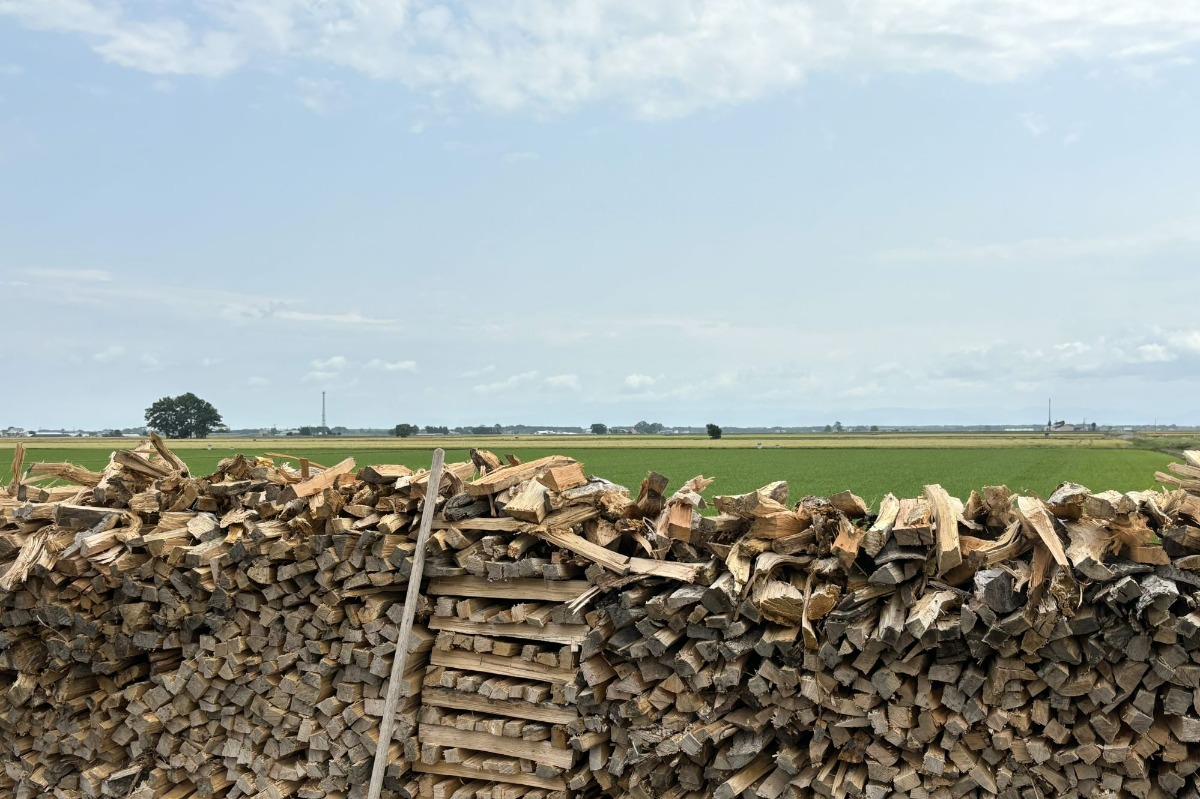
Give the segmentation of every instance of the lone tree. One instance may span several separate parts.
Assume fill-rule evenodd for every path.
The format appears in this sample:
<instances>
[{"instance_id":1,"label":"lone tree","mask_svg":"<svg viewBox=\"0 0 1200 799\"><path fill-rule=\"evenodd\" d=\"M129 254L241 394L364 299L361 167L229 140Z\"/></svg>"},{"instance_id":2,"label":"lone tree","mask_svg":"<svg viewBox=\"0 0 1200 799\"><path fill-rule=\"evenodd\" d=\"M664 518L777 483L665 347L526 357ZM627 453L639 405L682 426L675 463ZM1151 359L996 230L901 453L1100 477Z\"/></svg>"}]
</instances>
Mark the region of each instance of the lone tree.
<instances>
[{"instance_id":1,"label":"lone tree","mask_svg":"<svg viewBox=\"0 0 1200 799\"><path fill-rule=\"evenodd\" d=\"M401 423L394 427L392 432L394 436L404 438L409 437L419 432L419 427L413 424Z\"/></svg>"},{"instance_id":2,"label":"lone tree","mask_svg":"<svg viewBox=\"0 0 1200 799\"><path fill-rule=\"evenodd\" d=\"M720 439L722 435L722 429L717 425L709 422L706 426L706 432L711 439Z\"/></svg>"},{"instance_id":3,"label":"lone tree","mask_svg":"<svg viewBox=\"0 0 1200 799\"><path fill-rule=\"evenodd\" d=\"M645 435L650 434L656 434L661 433L664 427L661 423L654 422L654 423L647 422L643 420L638 422L634 427L634 429L637 433Z\"/></svg>"},{"instance_id":4,"label":"lone tree","mask_svg":"<svg viewBox=\"0 0 1200 799\"><path fill-rule=\"evenodd\" d=\"M226 430L220 414L212 404L190 392L176 397L163 397L146 409L145 418L148 427L169 438L206 438L210 432Z\"/></svg>"},{"instance_id":5,"label":"lone tree","mask_svg":"<svg viewBox=\"0 0 1200 799\"><path fill-rule=\"evenodd\" d=\"M595 435L603 435L607 434L608 430L607 426L602 423L595 423L591 425L591 433Z\"/></svg>"}]
</instances>

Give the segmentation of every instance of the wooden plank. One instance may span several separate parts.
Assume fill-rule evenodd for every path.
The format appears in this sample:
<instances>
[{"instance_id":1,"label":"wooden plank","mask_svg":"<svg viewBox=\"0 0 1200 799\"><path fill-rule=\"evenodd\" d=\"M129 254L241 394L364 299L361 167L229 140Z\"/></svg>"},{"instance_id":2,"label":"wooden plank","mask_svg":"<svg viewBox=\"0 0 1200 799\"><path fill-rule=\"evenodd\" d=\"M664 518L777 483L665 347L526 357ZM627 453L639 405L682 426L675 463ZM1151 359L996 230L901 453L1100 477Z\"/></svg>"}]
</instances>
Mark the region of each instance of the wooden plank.
<instances>
[{"instance_id":1,"label":"wooden plank","mask_svg":"<svg viewBox=\"0 0 1200 799\"><path fill-rule=\"evenodd\" d=\"M567 684L573 682L577 673L577 669L564 669L512 658L471 652L434 650L431 655L430 665L469 670L557 684Z\"/></svg>"},{"instance_id":2,"label":"wooden plank","mask_svg":"<svg viewBox=\"0 0 1200 799\"><path fill-rule=\"evenodd\" d=\"M384 711L381 720L368 794L368 799L380 799L389 760L388 755L394 727L396 706L399 699L402 677L406 670L409 653L409 647L401 644L395 650L385 698ZM410 641L418 603L426 552L437 502L427 501L424 506L414 553L412 569L408 582L403 615L397 641L402 643ZM431 469L431 485L439 486L445 452L438 447L433 454ZM339 466L349 463L347 471L355 465L350 457ZM313 479L320 480L327 472Z\"/></svg>"},{"instance_id":3,"label":"wooden plank","mask_svg":"<svg viewBox=\"0 0 1200 799\"><path fill-rule=\"evenodd\" d=\"M520 532L530 529L533 525L511 518L504 517L498 518L483 517L456 521L441 519L435 520L434 529L447 529L454 528L465 531L504 532Z\"/></svg>"},{"instance_id":4,"label":"wooden plank","mask_svg":"<svg viewBox=\"0 0 1200 799\"><path fill-rule=\"evenodd\" d=\"M419 724L418 740L423 744L458 747L531 760L538 763L544 763L562 769L569 769L574 763L574 751L570 749L560 749L549 743L531 742L519 739L431 724Z\"/></svg>"},{"instance_id":5,"label":"wooden plank","mask_svg":"<svg viewBox=\"0 0 1200 799\"><path fill-rule=\"evenodd\" d=\"M503 637L557 643L565 645L580 646L586 638L590 628L586 625L557 624L549 623L541 627L523 623L479 623L459 618L434 616L429 619L429 628L433 630L442 630L470 635L485 635L491 637Z\"/></svg>"},{"instance_id":6,"label":"wooden plank","mask_svg":"<svg viewBox=\"0 0 1200 799\"><path fill-rule=\"evenodd\" d=\"M456 764L441 763L427 764L417 761L412 764L415 772L462 778L472 780L482 780L507 783L555 791L565 791L567 787L564 779L547 779L519 771L509 774L498 774L487 772Z\"/></svg>"},{"instance_id":7,"label":"wooden plank","mask_svg":"<svg viewBox=\"0 0 1200 799\"><path fill-rule=\"evenodd\" d=\"M432 578L426 593L433 596L441 595L482 598L517 599L556 602L569 602L574 600L592 587L587 580L565 580L557 581L534 578L493 581L471 576Z\"/></svg>"},{"instance_id":8,"label":"wooden plank","mask_svg":"<svg viewBox=\"0 0 1200 799\"><path fill-rule=\"evenodd\" d=\"M426 686L421 693L421 700L424 705L475 712L479 712L551 724L569 724L578 718L577 710L569 707L549 707L521 700L511 699L506 700L492 699L480 695L444 688Z\"/></svg>"}]
</instances>

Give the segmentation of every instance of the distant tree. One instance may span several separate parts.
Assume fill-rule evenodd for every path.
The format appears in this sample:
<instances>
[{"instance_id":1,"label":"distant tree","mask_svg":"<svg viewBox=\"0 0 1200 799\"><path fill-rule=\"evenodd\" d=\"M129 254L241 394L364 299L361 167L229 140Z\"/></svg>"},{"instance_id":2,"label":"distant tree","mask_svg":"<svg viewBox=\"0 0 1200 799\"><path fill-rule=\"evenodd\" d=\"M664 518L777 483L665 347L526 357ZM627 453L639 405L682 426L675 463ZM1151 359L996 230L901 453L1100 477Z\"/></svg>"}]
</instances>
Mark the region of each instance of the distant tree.
<instances>
[{"instance_id":1,"label":"distant tree","mask_svg":"<svg viewBox=\"0 0 1200 799\"><path fill-rule=\"evenodd\" d=\"M104 437L122 437L122 432L117 429L111 429L104 431L101 435Z\"/></svg>"},{"instance_id":2,"label":"distant tree","mask_svg":"<svg viewBox=\"0 0 1200 799\"><path fill-rule=\"evenodd\" d=\"M722 429L717 425L709 422L706 426L707 435L712 439L720 439L722 436Z\"/></svg>"},{"instance_id":3,"label":"distant tree","mask_svg":"<svg viewBox=\"0 0 1200 799\"><path fill-rule=\"evenodd\" d=\"M591 433L595 435L604 435L608 433L608 429L606 425L602 423L595 423L591 425Z\"/></svg>"},{"instance_id":4,"label":"distant tree","mask_svg":"<svg viewBox=\"0 0 1200 799\"><path fill-rule=\"evenodd\" d=\"M664 427L661 423L651 423L644 421L639 421L634 427L635 431L640 434L654 434L661 433Z\"/></svg>"},{"instance_id":5,"label":"distant tree","mask_svg":"<svg viewBox=\"0 0 1200 799\"><path fill-rule=\"evenodd\" d=\"M824 432L827 433L831 433L834 431L833 430L832 426L827 424L824 428Z\"/></svg>"},{"instance_id":6,"label":"distant tree","mask_svg":"<svg viewBox=\"0 0 1200 799\"><path fill-rule=\"evenodd\" d=\"M424 430L427 434L436 435L450 435L450 429L446 426L433 426L425 425Z\"/></svg>"},{"instance_id":7,"label":"distant tree","mask_svg":"<svg viewBox=\"0 0 1200 799\"><path fill-rule=\"evenodd\" d=\"M310 426L302 426L298 428L298 435L303 436L310 436L314 435L314 428Z\"/></svg>"},{"instance_id":8,"label":"distant tree","mask_svg":"<svg viewBox=\"0 0 1200 799\"><path fill-rule=\"evenodd\" d=\"M225 430L226 428L218 411L212 404L190 392L176 397L163 397L146 409L145 416L148 427L169 438L206 438L210 432Z\"/></svg>"},{"instance_id":9,"label":"distant tree","mask_svg":"<svg viewBox=\"0 0 1200 799\"><path fill-rule=\"evenodd\" d=\"M876 425L871 425L869 429L869 432L875 433L879 432L879 427Z\"/></svg>"},{"instance_id":10,"label":"distant tree","mask_svg":"<svg viewBox=\"0 0 1200 799\"><path fill-rule=\"evenodd\" d=\"M1089 427L1091 432L1096 432L1098 428L1098 427L1096 422L1092 422Z\"/></svg>"},{"instance_id":11,"label":"distant tree","mask_svg":"<svg viewBox=\"0 0 1200 799\"><path fill-rule=\"evenodd\" d=\"M396 425L393 429L392 434L397 437L406 438L418 433L420 428L414 424L402 423Z\"/></svg>"},{"instance_id":12,"label":"distant tree","mask_svg":"<svg viewBox=\"0 0 1200 799\"><path fill-rule=\"evenodd\" d=\"M832 428L833 432L837 433L841 433L844 429L842 423L836 420Z\"/></svg>"}]
</instances>

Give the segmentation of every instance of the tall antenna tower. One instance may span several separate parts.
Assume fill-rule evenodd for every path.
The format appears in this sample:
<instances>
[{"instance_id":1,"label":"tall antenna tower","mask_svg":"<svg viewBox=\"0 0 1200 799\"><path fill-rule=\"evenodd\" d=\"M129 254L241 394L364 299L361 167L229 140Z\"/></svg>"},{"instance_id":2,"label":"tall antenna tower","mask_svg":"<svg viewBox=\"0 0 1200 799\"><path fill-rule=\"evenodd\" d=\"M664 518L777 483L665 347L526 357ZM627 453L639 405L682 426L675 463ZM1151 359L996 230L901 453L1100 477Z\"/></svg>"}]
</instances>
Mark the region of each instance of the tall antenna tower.
<instances>
[{"instance_id":1,"label":"tall antenna tower","mask_svg":"<svg viewBox=\"0 0 1200 799\"><path fill-rule=\"evenodd\" d=\"M321 426L323 430L327 428L326 419L326 392L322 390L322 405Z\"/></svg>"}]
</instances>

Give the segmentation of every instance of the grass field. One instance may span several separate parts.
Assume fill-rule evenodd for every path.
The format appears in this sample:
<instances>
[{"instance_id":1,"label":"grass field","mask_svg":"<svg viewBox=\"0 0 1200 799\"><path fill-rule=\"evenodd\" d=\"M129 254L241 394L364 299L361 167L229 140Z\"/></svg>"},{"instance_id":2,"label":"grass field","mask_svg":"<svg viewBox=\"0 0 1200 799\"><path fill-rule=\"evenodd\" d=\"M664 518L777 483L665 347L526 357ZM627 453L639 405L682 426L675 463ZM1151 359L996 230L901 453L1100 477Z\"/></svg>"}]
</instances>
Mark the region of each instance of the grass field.
<instances>
[{"instance_id":1,"label":"grass field","mask_svg":"<svg viewBox=\"0 0 1200 799\"><path fill-rule=\"evenodd\" d=\"M708 494L745 492L777 479L789 481L792 499L850 489L874 504L888 490L899 495L916 495L926 483L939 482L952 493L965 498L971 490L994 483L1047 495L1058 483L1068 479L1097 490L1154 488L1153 474L1173 459L1166 454L1133 447L1126 441L1087 435L1059 435L1048 438L1029 434L962 435L841 435L831 436L726 437L716 442L703 437L624 436L599 437L583 436L549 437L370 439L217 439L171 443L195 474L211 473L220 459L236 453L283 452L327 465L352 455L359 464L400 463L413 467L427 466L432 448L443 445L450 461L467 459L469 446L480 446L502 454L512 453L525 460L559 452L581 460L589 472L634 488L651 468L669 477L673 487L698 474L717 478ZM112 450L137 444L133 438L28 441L27 461L70 461L95 470L104 467ZM0 479L7 481L13 446L0 446Z\"/></svg>"}]
</instances>

